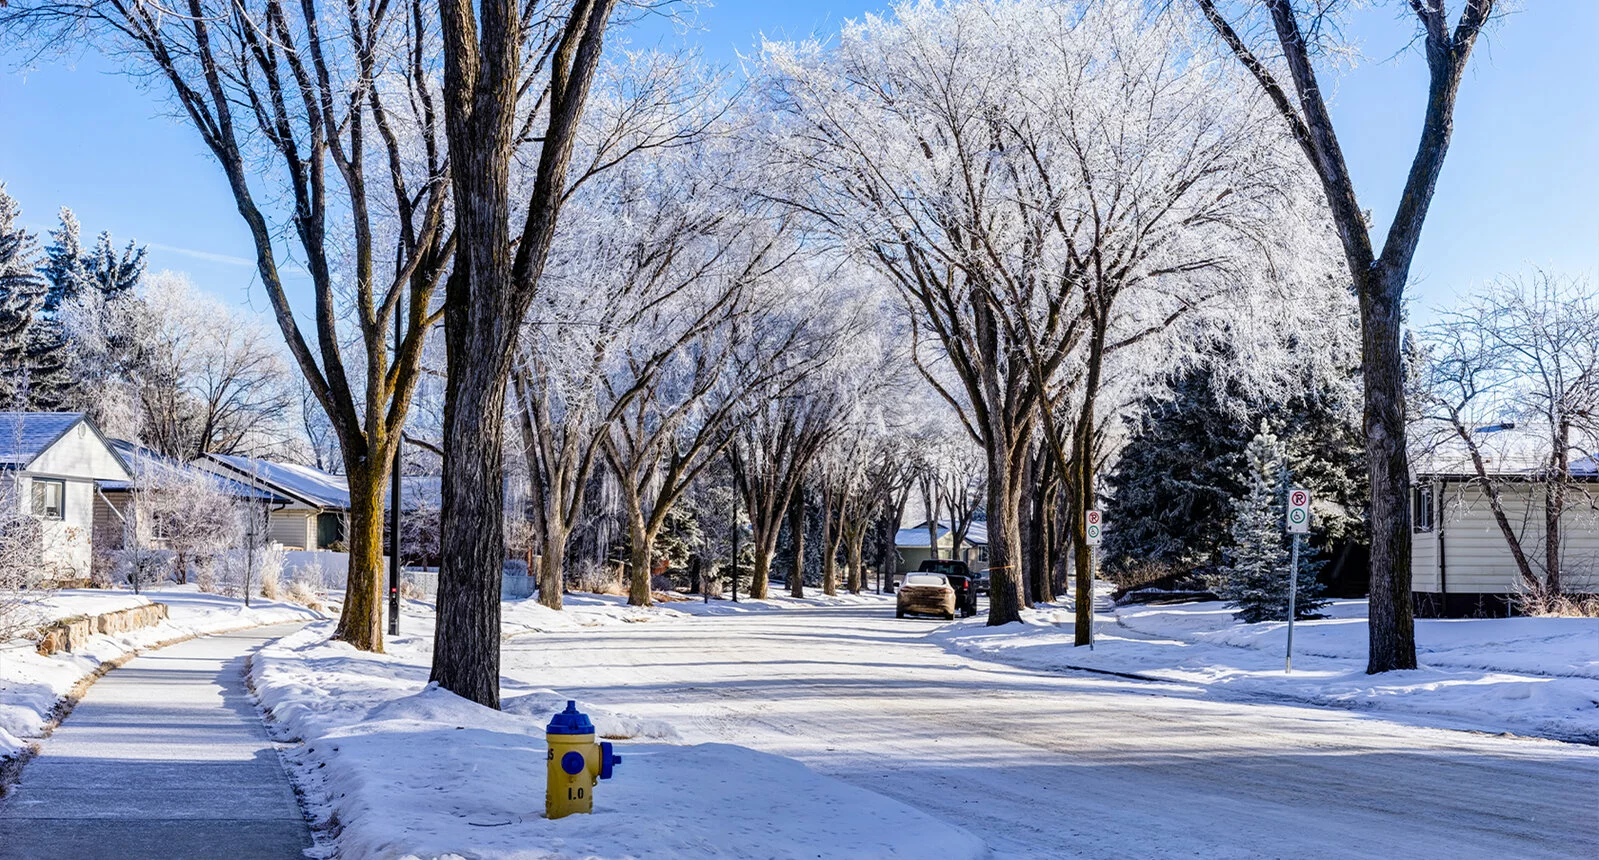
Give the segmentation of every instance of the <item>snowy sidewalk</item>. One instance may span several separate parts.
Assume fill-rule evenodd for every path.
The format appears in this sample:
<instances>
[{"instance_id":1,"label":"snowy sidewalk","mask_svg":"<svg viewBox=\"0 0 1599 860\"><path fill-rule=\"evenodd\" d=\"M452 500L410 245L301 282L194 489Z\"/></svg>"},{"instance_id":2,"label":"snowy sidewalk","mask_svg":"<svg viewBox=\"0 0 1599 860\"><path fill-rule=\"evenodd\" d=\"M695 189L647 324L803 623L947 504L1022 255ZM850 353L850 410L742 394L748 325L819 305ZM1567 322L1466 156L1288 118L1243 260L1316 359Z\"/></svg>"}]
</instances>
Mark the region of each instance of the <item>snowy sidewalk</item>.
<instances>
[{"instance_id":1,"label":"snowy sidewalk","mask_svg":"<svg viewBox=\"0 0 1599 860\"><path fill-rule=\"evenodd\" d=\"M296 858L311 845L310 834L277 754L245 689L243 670L247 655L268 641L292 633L299 625L278 625L194 639L136 658L98 681L27 766L13 794L0 802L0 858Z\"/></svg>"}]
</instances>

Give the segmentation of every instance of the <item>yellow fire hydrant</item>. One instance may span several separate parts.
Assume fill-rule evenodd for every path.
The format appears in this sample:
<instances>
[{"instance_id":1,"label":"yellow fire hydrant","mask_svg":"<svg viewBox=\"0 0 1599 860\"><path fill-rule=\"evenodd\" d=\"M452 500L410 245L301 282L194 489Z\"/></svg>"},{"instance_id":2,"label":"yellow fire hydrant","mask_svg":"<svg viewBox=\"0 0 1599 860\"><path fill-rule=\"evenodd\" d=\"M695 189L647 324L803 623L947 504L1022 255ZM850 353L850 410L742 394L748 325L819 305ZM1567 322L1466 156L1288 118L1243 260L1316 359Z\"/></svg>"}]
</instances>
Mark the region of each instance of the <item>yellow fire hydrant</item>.
<instances>
[{"instance_id":1,"label":"yellow fire hydrant","mask_svg":"<svg viewBox=\"0 0 1599 860\"><path fill-rule=\"evenodd\" d=\"M595 730L588 716L578 711L574 701L569 701L565 710L553 716L547 727L547 771L546 816L550 819L558 819L574 813L591 813L593 809L593 789L599 779L610 779L614 766L622 760L613 750L610 742L595 743Z\"/></svg>"}]
</instances>

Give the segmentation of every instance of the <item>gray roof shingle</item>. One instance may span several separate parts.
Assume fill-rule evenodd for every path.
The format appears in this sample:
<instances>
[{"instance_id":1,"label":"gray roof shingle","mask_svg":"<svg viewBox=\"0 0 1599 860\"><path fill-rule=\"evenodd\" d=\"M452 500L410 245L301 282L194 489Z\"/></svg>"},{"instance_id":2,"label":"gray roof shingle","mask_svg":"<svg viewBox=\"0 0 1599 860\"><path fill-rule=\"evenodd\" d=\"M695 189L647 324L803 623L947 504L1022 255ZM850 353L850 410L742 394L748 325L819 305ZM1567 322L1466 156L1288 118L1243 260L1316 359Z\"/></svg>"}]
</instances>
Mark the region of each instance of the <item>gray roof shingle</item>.
<instances>
[{"instance_id":1,"label":"gray roof shingle","mask_svg":"<svg viewBox=\"0 0 1599 860\"><path fill-rule=\"evenodd\" d=\"M82 413L68 412L36 413L20 412L0 412L0 468L25 468L46 449L85 417Z\"/></svg>"}]
</instances>

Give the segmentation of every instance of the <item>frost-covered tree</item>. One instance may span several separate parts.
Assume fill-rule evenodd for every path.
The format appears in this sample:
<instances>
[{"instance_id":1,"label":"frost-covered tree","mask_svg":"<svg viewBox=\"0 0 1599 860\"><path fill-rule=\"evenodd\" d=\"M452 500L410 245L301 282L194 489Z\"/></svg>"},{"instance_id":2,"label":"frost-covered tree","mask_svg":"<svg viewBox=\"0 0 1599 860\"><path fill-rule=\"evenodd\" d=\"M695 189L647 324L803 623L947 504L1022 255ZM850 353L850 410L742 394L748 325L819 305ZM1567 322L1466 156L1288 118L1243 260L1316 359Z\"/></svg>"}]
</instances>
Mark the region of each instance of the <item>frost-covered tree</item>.
<instances>
[{"instance_id":1,"label":"frost-covered tree","mask_svg":"<svg viewBox=\"0 0 1599 860\"><path fill-rule=\"evenodd\" d=\"M33 335L35 321L44 301L45 283L37 273L39 254L36 237L19 223L21 211L17 202L0 184L0 408L19 409L28 406L30 367L30 339Z\"/></svg>"},{"instance_id":2,"label":"frost-covered tree","mask_svg":"<svg viewBox=\"0 0 1599 860\"><path fill-rule=\"evenodd\" d=\"M62 341L63 371L70 377L71 385L64 394L64 407L89 414L103 431L117 438L136 439L143 429L143 416L139 407L138 389L145 376L145 348L151 336L152 320L143 299L134 291L104 292L93 288L80 290L64 300L51 320Z\"/></svg>"},{"instance_id":3,"label":"frost-covered tree","mask_svg":"<svg viewBox=\"0 0 1599 860\"><path fill-rule=\"evenodd\" d=\"M364 650L381 650L382 496L419 372L423 344L440 316L433 296L455 252L445 205L449 194L441 99L438 7L424 2L364 4L287 3L280 0L193 0L178 14L151 3L104 3L87 0L15 0L0 8L0 38L48 52L92 44L165 95L216 160L254 245L256 271L290 355L336 433L351 497L348 588L335 636ZM293 308L283 282L288 258L303 267L311 283L310 314Z\"/></svg>"},{"instance_id":4,"label":"frost-covered tree","mask_svg":"<svg viewBox=\"0 0 1599 860\"><path fill-rule=\"evenodd\" d=\"M1315 60L1335 66L1344 54L1328 43L1342 30L1340 17L1349 4L1272 0L1263 3L1194 0L1216 33L1271 103L1319 179L1359 301L1363 341L1364 424L1370 485L1371 551L1368 673L1416 668L1411 578L1410 474L1406 441L1405 375L1401 358L1405 286L1451 138L1456 100L1475 42L1495 13L1496 0L1464 0L1452 28L1445 0L1410 0L1415 42L1426 58L1428 84L1418 144L1394 213L1379 244L1371 213L1360 204L1325 95L1336 90L1322 81Z\"/></svg>"},{"instance_id":5,"label":"frost-covered tree","mask_svg":"<svg viewBox=\"0 0 1599 860\"><path fill-rule=\"evenodd\" d=\"M280 357L281 349L267 331L253 319L194 289L185 275L163 271L147 280L141 294L146 329L140 336L140 360L134 387L141 439L149 448L183 462L208 453L226 454L283 450L293 429L286 415L295 404L288 369Z\"/></svg>"},{"instance_id":6,"label":"frost-covered tree","mask_svg":"<svg viewBox=\"0 0 1599 860\"><path fill-rule=\"evenodd\" d=\"M568 203L535 301L526 320L511 381L532 498L529 514L540 552L540 601L558 609L568 540L585 505L592 477L603 462L617 477L630 534L631 568L649 568L647 558L676 498L718 447L728 409L701 409L705 396L719 389L728 356L724 338L714 335L743 310L751 284L782 263L791 242L779 241L760 213L770 205L749 203L735 189L739 164L728 138L725 98L715 95L720 81L687 55L632 54L606 68L589 109L592 119L580 136ZM633 576L629 600L641 605L649 602L649 576Z\"/></svg>"},{"instance_id":7,"label":"frost-covered tree","mask_svg":"<svg viewBox=\"0 0 1599 860\"><path fill-rule=\"evenodd\" d=\"M210 473L191 468L154 452L139 452L134 468L139 477L130 508L124 544L132 550L160 549L171 553L172 570L180 584L188 582L191 571L210 579L224 551L238 545L244 534L244 505L226 493L222 482Z\"/></svg>"},{"instance_id":8,"label":"frost-covered tree","mask_svg":"<svg viewBox=\"0 0 1599 860\"><path fill-rule=\"evenodd\" d=\"M1076 510L1092 504L1096 467L1106 454L1102 422L1115 381L1116 366L1151 368L1157 355L1180 362L1204 338L1193 334L1207 318L1268 306L1257 297L1288 284L1317 286L1326 219L1303 192L1309 176L1263 99L1251 96L1228 57L1194 45L1195 19L1177 8L1134 3L906 3L848 25L836 45L767 45L765 87L783 119L775 145L796 174L794 194L838 239L898 288L908 309L916 360L987 455L987 520L994 571L989 623L1017 621L1024 597L1020 524L1024 466L1043 440ZM1079 592L1089 583L1080 525L1073 526ZM1087 601L1080 599L1079 640L1087 642Z\"/></svg>"},{"instance_id":9,"label":"frost-covered tree","mask_svg":"<svg viewBox=\"0 0 1599 860\"><path fill-rule=\"evenodd\" d=\"M1287 619L1291 562L1291 549L1284 531L1285 500L1290 485L1284 450L1276 437L1264 425L1247 446L1241 483L1244 492L1232 501L1231 542L1225 553L1226 563L1206 579L1210 589L1237 609L1235 616L1248 623ZM1314 558L1306 542L1301 538L1295 618L1315 617L1315 610L1327 601L1319 597L1321 587L1316 575L1322 563Z\"/></svg>"},{"instance_id":10,"label":"frost-covered tree","mask_svg":"<svg viewBox=\"0 0 1599 860\"><path fill-rule=\"evenodd\" d=\"M63 206L59 213L60 225L50 233L52 241L46 249L46 258L40 270L50 285L44 307L46 313L53 313L67 303L89 292L97 292L109 299L132 291L140 281L145 271L147 250L131 240L119 254L109 232L102 232L91 249L85 249L81 243L79 221L70 209Z\"/></svg>"}]
</instances>

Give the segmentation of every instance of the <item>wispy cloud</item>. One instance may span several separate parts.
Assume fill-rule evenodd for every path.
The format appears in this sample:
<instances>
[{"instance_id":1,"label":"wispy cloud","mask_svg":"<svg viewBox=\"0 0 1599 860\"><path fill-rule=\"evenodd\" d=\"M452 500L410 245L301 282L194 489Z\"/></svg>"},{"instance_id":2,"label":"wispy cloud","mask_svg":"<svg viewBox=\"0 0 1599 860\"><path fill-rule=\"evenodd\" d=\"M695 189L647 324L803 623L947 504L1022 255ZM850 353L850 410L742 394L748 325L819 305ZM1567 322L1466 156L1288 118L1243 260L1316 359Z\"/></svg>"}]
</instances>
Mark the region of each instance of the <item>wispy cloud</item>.
<instances>
[{"instance_id":1,"label":"wispy cloud","mask_svg":"<svg viewBox=\"0 0 1599 860\"><path fill-rule=\"evenodd\" d=\"M211 262L238 266L255 267L257 261L240 257L200 250L177 247L147 241L146 245L151 248Z\"/></svg>"}]
</instances>

